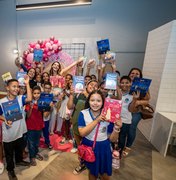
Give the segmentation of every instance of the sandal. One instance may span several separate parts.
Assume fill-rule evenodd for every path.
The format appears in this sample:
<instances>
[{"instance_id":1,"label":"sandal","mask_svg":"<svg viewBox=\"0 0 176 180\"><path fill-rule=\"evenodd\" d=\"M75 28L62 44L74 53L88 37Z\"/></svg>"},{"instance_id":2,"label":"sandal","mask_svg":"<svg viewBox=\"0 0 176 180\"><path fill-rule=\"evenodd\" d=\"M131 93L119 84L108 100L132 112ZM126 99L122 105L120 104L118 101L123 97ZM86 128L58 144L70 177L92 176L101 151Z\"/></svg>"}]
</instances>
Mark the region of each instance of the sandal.
<instances>
[{"instance_id":1,"label":"sandal","mask_svg":"<svg viewBox=\"0 0 176 180\"><path fill-rule=\"evenodd\" d=\"M44 160L43 159L43 155L42 157L39 153L38 155L37 153L36 158L37 159L40 161Z\"/></svg>"},{"instance_id":2,"label":"sandal","mask_svg":"<svg viewBox=\"0 0 176 180\"><path fill-rule=\"evenodd\" d=\"M129 152L130 154L131 148L125 147L123 151L124 152L122 152L124 157L128 156Z\"/></svg>"}]
</instances>

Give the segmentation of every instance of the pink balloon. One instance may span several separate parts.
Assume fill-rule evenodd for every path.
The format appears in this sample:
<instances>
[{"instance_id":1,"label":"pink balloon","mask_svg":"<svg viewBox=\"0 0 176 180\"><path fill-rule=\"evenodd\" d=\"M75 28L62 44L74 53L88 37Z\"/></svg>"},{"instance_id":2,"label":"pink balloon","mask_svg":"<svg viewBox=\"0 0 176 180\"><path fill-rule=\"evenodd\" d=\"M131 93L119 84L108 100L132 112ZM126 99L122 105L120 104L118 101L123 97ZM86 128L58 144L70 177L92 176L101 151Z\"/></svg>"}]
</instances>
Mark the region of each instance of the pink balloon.
<instances>
[{"instance_id":1,"label":"pink balloon","mask_svg":"<svg viewBox=\"0 0 176 180\"><path fill-rule=\"evenodd\" d=\"M51 36L50 39L52 41L54 41L55 37L53 36Z\"/></svg>"},{"instance_id":2,"label":"pink balloon","mask_svg":"<svg viewBox=\"0 0 176 180\"><path fill-rule=\"evenodd\" d=\"M43 44L43 41L42 40L38 40L37 43L39 44Z\"/></svg>"},{"instance_id":3,"label":"pink balloon","mask_svg":"<svg viewBox=\"0 0 176 180\"><path fill-rule=\"evenodd\" d=\"M50 56L51 54L51 52L47 52L47 55Z\"/></svg>"},{"instance_id":4,"label":"pink balloon","mask_svg":"<svg viewBox=\"0 0 176 180\"><path fill-rule=\"evenodd\" d=\"M46 58L48 56L45 54L43 54L43 58Z\"/></svg>"},{"instance_id":5,"label":"pink balloon","mask_svg":"<svg viewBox=\"0 0 176 180\"><path fill-rule=\"evenodd\" d=\"M58 46L62 46L62 44L59 40L58 42Z\"/></svg>"},{"instance_id":6,"label":"pink balloon","mask_svg":"<svg viewBox=\"0 0 176 180\"><path fill-rule=\"evenodd\" d=\"M29 53L27 56L27 58L26 58L28 63L32 63L33 62L34 54L33 53Z\"/></svg>"},{"instance_id":7,"label":"pink balloon","mask_svg":"<svg viewBox=\"0 0 176 180\"><path fill-rule=\"evenodd\" d=\"M49 48L49 51L52 51L53 49L53 47L51 45Z\"/></svg>"},{"instance_id":8,"label":"pink balloon","mask_svg":"<svg viewBox=\"0 0 176 180\"><path fill-rule=\"evenodd\" d=\"M48 41L45 45L48 49L51 45Z\"/></svg>"},{"instance_id":9,"label":"pink balloon","mask_svg":"<svg viewBox=\"0 0 176 180\"><path fill-rule=\"evenodd\" d=\"M34 48L30 48L29 50L31 54L32 53L34 52Z\"/></svg>"},{"instance_id":10,"label":"pink balloon","mask_svg":"<svg viewBox=\"0 0 176 180\"><path fill-rule=\"evenodd\" d=\"M36 47L35 46L35 43L31 43L28 45L32 48Z\"/></svg>"},{"instance_id":11,"label":"pink balloon","mask_svg":"<svg viewBox=\"0 0 176 180\"><path fill-rule=\"evenodd\" d=\"M54 50L57 50L58 49L58 45L57 44L53 44L53 46L52 46Z\"/></svg>"},{"instance_id":12,"label":"pink balloon","mask_svg":"<svg viewBox=\"0 0 176 180\"><path fill-rule=\"evenodd\" d=\"M55 39L54 42L54 44L57 44L58 42L59 41Z\"/></svg>"},{"instance_id":13,"label":"pink balloon","mask_svg":"<svg viewBox=\"0 0 176 180\"><path fill-rule=\"evenodd\" d=\"M52 41L50 41L50 43L52 46L54 42Z\"/></svg>"},{"instance_id":14,"label":"pink balloon","mask_svg":"<svg viewBox=\"0 0 176 180\"><path fill-rule=\"evenodd\" d=\"M40 44L36 44L35 47L36 49L40 49Z\"/></svg>"},{"instance_id":15,"label":"pink balloon","mask_svg":"<svg viewBox=\"0 0 176 180\"><path fill-rule=\"evenodd\" d=\"M61 51L62 49L61 45L60 47L59 45L58 50Z\"/></svg>"}]
</instances>

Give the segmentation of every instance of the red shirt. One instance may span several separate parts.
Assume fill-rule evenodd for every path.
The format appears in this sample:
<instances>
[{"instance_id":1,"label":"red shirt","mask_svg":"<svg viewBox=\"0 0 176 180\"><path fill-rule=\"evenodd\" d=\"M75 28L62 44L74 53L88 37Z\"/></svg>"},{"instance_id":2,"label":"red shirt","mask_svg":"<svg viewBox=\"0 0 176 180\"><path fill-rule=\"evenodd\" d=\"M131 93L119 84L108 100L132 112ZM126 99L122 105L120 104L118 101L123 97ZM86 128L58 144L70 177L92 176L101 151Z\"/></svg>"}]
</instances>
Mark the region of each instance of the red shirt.
<instances>
[{"instance_id":1,"label":"red shirt","mask_svg":"<svg viewBox=\"0 0 176 180\"><path fill-rule=\"evenodd\" d=\"M44 127L44 123L43 119L42 112L38 110L38 105L36 104L34 104L33 107L30 117L28 118L27 118L26 122L28 131L29 130L42 130ZM29 111L30 107L30 104L27 104L25 110L28 111Z\"/></svg>"}]
</instances>

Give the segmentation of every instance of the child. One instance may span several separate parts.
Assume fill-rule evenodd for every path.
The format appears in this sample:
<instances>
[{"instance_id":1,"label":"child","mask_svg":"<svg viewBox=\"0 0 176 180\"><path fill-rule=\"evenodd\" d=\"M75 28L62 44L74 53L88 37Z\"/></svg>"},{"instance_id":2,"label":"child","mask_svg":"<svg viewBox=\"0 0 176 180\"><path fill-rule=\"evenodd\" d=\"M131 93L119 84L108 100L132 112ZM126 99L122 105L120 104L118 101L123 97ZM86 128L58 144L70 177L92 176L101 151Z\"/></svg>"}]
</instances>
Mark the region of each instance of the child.
<instances>
[{"instance_id":1,"label":"child","mask_svg":"<svg viewBox=\"0 0 176 180\"><path fill-rule=\"evenodd\" d=\"M106 121L105 115L101 115L101 111L103 107L104 103L104 97L100 90L96 91L93 91L93 92L89 94L85 108L88 108L83 110L82 110L79 115L78 122L78 127L80 135L83 137L82 142L82 144L92 147L93 146L94 138L98 125L99 124L98 134L97 137L94 151L95 155L95 162L91 163L84 161L85 164L89 171L89 180L96 179L100 173L100 175L102 179L109 179L109 175L110 177L112 173L112 153L111 148L110 141L114 141L113 142L117 140L121 125L121 121L120 119L115 122L115 125Z\"/></svg>"},{"instance_id":2,"label":"child","mask_svg":"<svg viewBox=\"0 0 176 180\"><path fill-rule=\"evenodd\" d=\"M38 110L38 108L37 101L39 100L41 92L41 90L39 86L34 86L33 90L32 91L32 99L33 97L32 103L26 105L27 118L26 122L27 126L28 133L27 131L28 147L30 159L30 163L32 166L36 166L36 160L34 159L37 159L41 161L43 160L43 157L37 152L39 152L38 148L39 146L39 142L41 134L41 130L43 129L44 125L43 117L42 116L42 112Z\"/></svg>"},{"instance_id":3,"label":"child","mask_svg":"<svg viewBox=\"0 0 176 180\"><path fill-rule=\"evenodd\" d=\"M120 86L122 94L122 109L121 113L122 125L121 131L119 135L118 147L120 150L120 157L122 154L123 150L125 146L126 140L129 135L129 131L130 125L132 121L132 115L130 111L129 112L129 107L133 100L133 96L129 94L130 89L131 85L131 79L127 76L123 76L120 80Z\"/></svg>"},{"instance_id":4,"label":"child","mask_svg":"<svg viewBox=\"0 0 176 180\"><path fill-rule=\"evenodd\" d=\"M60 143L60 144L64 144L68 142L69 138L70 130L70 119L72 112L71 110L68 110L67 105L67 103L69 99L70 94L70 90L72 83L72 76L71 74L67 74L65 80L66 86L63 92L64 94L64 98L61 103L61 106L59 110L60 117L63 119L63 124L65 128L64 129L65 133L64 131L64 137Z\"/></svg>"},{"instance_id":5,"label":"child","mask_svg":"<svg viewBox=\"0 0 176 180\"><path fill-rule=\"evenodd\" d=\"M23 134L27 132L27 131L24 114L23 113L22 119L13 122L5 119L5 122L3 122L2 127L2 137L5 154L6 161L7 165L7 168L9 179L17 179L17 178L14 171L15 166L14 165L14 152L15 154L15 161L16 165L30 166L28 162L23 161ZM7 92L8 92L7 97L0 99L0 115L4 114L2 106L2 103L17 99L18 102L22 112L23 112L23 106L26 102L30 102L32 99L29 83L29 78L30 77L26 76L24 81L26 85L27 91L27 96L24 96L18 95L19 91L19 84L17 80L16 79L12 79L7 82L7 88L6 86Z\"/></svg>"},{"instance_id":6,"label":"child","mask_svg":"<svg viewBox=\"0 0 176 180\"><path fill-rule=\"evenodd\" d=\"M3 173L4 169L3 156L3 150L2 137L2 125L3 117L0 117L0 175ZM1 119L2 119L2 120L1 121Z\"/></svg>"},{"instance_id":7,"label":"child","mask_svg":"<svg viewBox=\"0 0 176 180\"><path fill-rule=\"evenodd\" d=\"M44 112L43 113L44 125L45 125L43 129L43 135L45 140L45 144L47 145L49 149L52 149L52 147L50 143L49 134L49 127L50 117L51 111L46 111ZM50 82L45 82L43 86L44 90L44 93L48 93L47 94L51 93L51 90L52 86ZM50 105L51 106L53 106L52 102Z\"/></svg>"}]
</instances>

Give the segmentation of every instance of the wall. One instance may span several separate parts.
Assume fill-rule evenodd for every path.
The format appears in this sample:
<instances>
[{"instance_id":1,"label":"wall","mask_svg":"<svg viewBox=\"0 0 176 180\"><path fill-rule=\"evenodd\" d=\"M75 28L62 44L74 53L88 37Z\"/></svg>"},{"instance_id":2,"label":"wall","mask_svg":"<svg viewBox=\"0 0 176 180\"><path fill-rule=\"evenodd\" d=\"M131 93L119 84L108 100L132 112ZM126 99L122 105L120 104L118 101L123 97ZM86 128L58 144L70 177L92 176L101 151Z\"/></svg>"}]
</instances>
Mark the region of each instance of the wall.
<instances>
[{"instance_id":1,"label":"wall","mask_svg":"<svg viewBox=\"0 0 176 180\"><path fill-rule=\"evenodd\" d=\"M17 48L17 44L16 35L17 34L16 27L16 15L15 4L15 0L4 0L0 1L0 28L1 26L0 33L0 75L1 75L7 72L10 71L13 76L15 75L15 71L18 69L15 67L14 60L16 57L17 56L13 54L13 49L15 49ZM0 77L0 90L4 90L4 84L2 81L1 76Z\"/></svg>"},{"instance_id":2,"label":"wall","mask_svg":"<svg viewBox=\"0 0 176 180\"><path fill-rule=\"evenodd\" d=\"M53 35L58 38L94 38L96 37L109 38L110 40L112 50L117 52L117 64L122 74L127 74L130 68L135 66L142 68L147 35L148 31L149 31L173 19L176 17L176 12L173 8L176 3L174 0L165 1L139 0L134 0L133 3L129 0L93 0L92 6L75 7L52 9L32 11L17 12L18 26L18 39L44 39Z\"/></svg>"},{"instance_id":3,"label":"wall","mask_svg":"<svg viewBox=\"0 0 176 180\"><path fill-rule=\"evenodd\" d=\"M96 38L98 37L105 38L109 37L111 45L111 49L117 53L117 65L122 75L127 74L131 67L137 67L142 68L145 49L147 36L147 32L176 18L176 13L175 9L176 5L176 0L155 0L157 1L149 0L127 0L122 1L120 0L93 0L92 6L75 7L44 9L46 10L26 11L16 12L17 18L17 39L21 40L46 39L52 35L58 38ZM0 57L1 61L4 66L0 68L1 73L10 70L14 74L16 70L14 66L14 56L11 50L16 47L15 40L16 37L15 14L14 0L0 0L0 12L1 14L0 19L1 27L4 27L0 34L0 38L4 43L7 38L11 44L10 46L6 43L0 44L1 53ZM1 17L9 15L6 20ZM6 60L1 60L5 58ZM2 85L1 81L0 85Z\"/></svg>"},{"instance_id":4,"label":"wall","mask_svg":"<svg viewBox=\"0 0 176 180\"><path fill-rule=\"evenodd\" d=\"M162 111L163 112L171 112L175 113L176 111L176 74L176 60L175 62L176 56L176 20L166 24L149 32L147 43L146 52L144 62L143 70L144 76L152 78L152 82L150 90L151 95L152 99L151 98L151 103L155 108L156 112ZM149 139L151 138L152 124L157 123L154 118L151 120L145 121L141 121L139 128L145 136Z\"/></svg>"}]
</instances>

